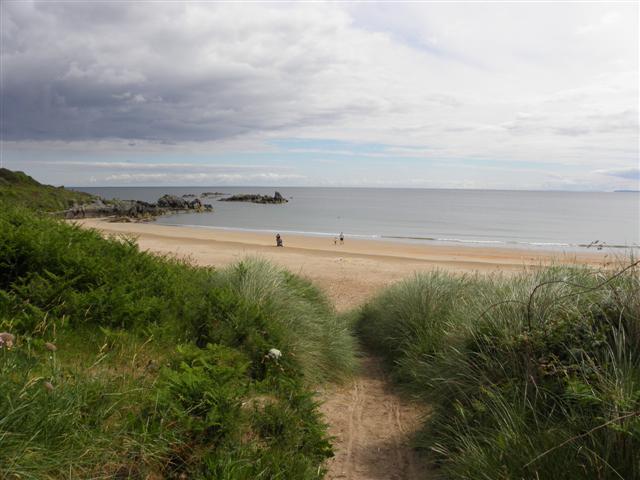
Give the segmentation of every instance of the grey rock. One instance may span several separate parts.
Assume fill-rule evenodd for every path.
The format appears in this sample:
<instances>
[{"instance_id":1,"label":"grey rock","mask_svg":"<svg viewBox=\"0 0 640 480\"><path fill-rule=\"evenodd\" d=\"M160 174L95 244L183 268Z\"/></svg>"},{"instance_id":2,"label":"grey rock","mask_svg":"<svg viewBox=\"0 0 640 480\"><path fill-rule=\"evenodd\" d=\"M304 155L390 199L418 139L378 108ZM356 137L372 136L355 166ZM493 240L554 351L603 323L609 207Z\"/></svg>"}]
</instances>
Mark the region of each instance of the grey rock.
<instances>
[{"instance_id":1,"label":"grey rock","mask_svg":"<svg viewBox=\"0 0 640 480\"><path fill-rule=\"evenodd\" d=\"M239 202L248 202L260 204L277 204L286 203L289 201L280 194L280 193L276 191L273 197L267 195L251 194L241 194L233 195L227 198L222 198L218 201Z\"/></svg>"},{"instance_id":2,"label":"grey rock","mask_svg":"<svg viewBox=\"0 0 640 480\"><path fill-rule=\"evenodd\" d=\"M64 218L73 219L93 217L115 217L116 221L146 221L152 219L157 216L166 214L170 212L186 211L190 210L200 212L212 211L213 209L210 204L205 205L197 198L190 201L171 195L165 195L160 198L156 204L135 200L104 200L99 198L90 204L79 205L75 204L69 209L63 212Z\"/></svg>"},{"instance_id":3,"label":"grey rock","mask_svg":"<svg viewBox=\"0 0 640 480\"><path fill-rule=\"evenodd\" d=\"M178 197L174 195L169 195L164 195L158 200L157 205L162 208L176 209L180 210L184 210L188 209L188 202L182 198Z\"/></svg>"}]
</instances>

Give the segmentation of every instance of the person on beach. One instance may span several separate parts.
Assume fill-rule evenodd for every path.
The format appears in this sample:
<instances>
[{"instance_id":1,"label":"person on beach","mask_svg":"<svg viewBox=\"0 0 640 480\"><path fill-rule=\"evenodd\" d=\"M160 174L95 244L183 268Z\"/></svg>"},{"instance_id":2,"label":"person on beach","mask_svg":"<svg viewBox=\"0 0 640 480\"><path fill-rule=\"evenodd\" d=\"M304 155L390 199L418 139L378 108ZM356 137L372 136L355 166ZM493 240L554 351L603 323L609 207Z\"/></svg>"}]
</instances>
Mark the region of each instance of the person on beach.
<instances>
[{"instance_id":1,"label":"person on beach","mask_svg":"<svg viewBox=\"0 0 640 480\"><path fill-rule=\"evenodd\" d=\"M276 236L276 246L279 247L283 247L283 242L281 237L279 233L277 233Z\"/></svg>"},{"instance_id":2,"label":"person on beach","mask_svg":"<svg viewBox=\"0 0 640 480\"><path fill-rule=\"evenodd\" d=\"M343 243L344 245L344 236L343 232L341 232L339 238L341 246Z\"/></svg>"},{"instance_id":3,"label":"person on beach","mask_svg":"<svg viewBox=\"0 0 640 480\"><path fill-rule=\"evenodd\" d=\"M337 245L337 237L334 237L333 242L334 240L334 245Z\"/></svg>"}]
</instances>

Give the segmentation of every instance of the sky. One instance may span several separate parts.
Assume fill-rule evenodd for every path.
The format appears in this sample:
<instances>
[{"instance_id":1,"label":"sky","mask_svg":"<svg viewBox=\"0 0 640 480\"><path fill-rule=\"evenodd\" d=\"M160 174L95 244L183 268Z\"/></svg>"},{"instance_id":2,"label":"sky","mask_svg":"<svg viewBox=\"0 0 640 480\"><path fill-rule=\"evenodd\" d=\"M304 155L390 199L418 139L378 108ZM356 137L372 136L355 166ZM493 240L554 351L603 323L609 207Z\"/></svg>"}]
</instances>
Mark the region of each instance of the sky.
<instances>
[{"instance_id":1,"label":"sky","mask_svg":"<svg viewBox=\"0 0 640 480\"><path fill-rule=\"evenodd\" d=\"M4 0L0 5L1 38L0 55L0 161L5 168L25 171L44 183L78 186L190 185L341 186L583 190L640 189L639 140L639 8L637 2L562 3L558 2L430 3L303 3L41 2Z\"/></svg>"}]
</instances>

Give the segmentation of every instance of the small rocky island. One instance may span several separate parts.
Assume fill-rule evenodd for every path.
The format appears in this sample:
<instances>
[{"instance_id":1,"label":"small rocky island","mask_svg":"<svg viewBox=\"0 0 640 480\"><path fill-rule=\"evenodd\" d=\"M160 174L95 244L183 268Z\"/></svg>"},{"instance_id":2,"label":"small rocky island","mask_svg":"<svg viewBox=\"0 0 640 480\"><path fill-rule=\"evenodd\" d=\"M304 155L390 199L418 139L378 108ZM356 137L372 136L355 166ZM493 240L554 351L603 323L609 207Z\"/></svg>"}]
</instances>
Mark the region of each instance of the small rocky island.
<instances>
[{"instance_id":1,"label":"small rocky island","mask_svg":"<svg viewBox=\"0 0 640 480\"><path fill-rule=\"evenodd\" d=\"M155 219L155 217L171 213L186 212L209 212L213 211L212 205L203 203L197 198L189 200L173 195L163 195L155 204L137 200L105 200L97 197L91 204L75 204L67 210L62 212L65 218L70 219L97 217L113 217L113 221L147 221Z\"/></svg>"},{"instance_id":2,"label":"small rocky island","mask_svg":"<svg viewBox=\"0 0 640 480\"><path fill-rule=\"evenodd\" d=\"M98 197L93 197L91 203L74 203L72 207L57 213L68 219L74 219L104 217L108 217L114 222L145 222L154 220L158 216L174 213L184 213L213 212L212 204L205 203L195 195L187 194L180 196L165 194L154 203L137 200L122 200L116 199L108 200ZM273 196L256 194L238 194L218 199L219 201L240 202L248 202L260 204L283 204L289 201L276 191ZM226 195L219 192L204 192L201 197Z\"/></svg>"},{"instance_id":3,"label":"small rocky island","mask_svg":"<svg viewBox=\"0 0 640 480\"><path fill-rule=\"evenodd\" d=\"M266 195L252 194L239 194L233 195L227 198L222 198L217 201L236 202L247 202L261 204L279 204L286 203L289 201L281 195L280 192L276 191L273 196Z\"/></svg>"}]
</instances>

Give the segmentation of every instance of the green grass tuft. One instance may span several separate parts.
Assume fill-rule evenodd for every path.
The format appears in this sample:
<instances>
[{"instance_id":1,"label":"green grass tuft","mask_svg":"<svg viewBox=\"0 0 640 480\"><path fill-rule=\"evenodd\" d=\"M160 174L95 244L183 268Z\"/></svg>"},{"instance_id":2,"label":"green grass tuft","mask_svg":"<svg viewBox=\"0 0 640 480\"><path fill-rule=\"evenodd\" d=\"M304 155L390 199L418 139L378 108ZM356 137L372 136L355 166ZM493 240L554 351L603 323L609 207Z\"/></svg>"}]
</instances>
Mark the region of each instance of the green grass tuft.
<instances>
[{"instance_id":1,"label":"green grass tuft","mask_svg":"<svg viewBox=\"0 0 640 480\"><path fill-rule=\"evenodd\" d=\"M619 274L580 268L556 267L512 277L458 277L440 273L420 275L392 287L361 310L358 330L366 345L383 355L397 380L419 398L432 404L434 410L416 444L428 452L445 477L462 479L563 478L579 479L640 478L640 349L640 283L637 264Z\"/></svg>"}]
</instances>

